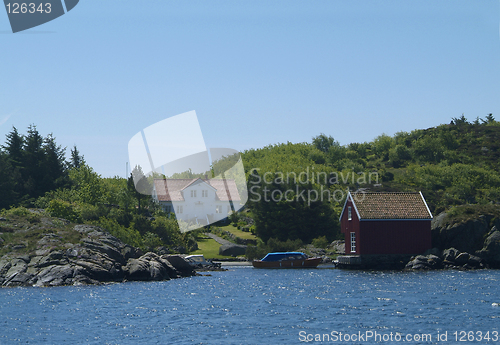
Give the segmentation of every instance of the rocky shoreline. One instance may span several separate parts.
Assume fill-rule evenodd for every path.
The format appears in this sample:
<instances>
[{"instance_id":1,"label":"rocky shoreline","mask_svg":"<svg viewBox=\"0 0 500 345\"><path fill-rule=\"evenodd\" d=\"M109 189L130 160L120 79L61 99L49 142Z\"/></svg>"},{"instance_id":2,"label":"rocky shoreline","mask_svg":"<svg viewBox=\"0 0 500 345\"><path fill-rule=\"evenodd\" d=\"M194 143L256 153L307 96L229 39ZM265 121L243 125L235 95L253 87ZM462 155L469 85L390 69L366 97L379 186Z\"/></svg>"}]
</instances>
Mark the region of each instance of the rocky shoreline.
<instances>
[{"instance_id":1,"label":"rocky shoreline","mask_svg":"<svg viewBox=\"0 0 500 345\"><path fill-rule=\"evenodd\" d=\"M421 255L412 258L407 264L405 268L414 270L425 269L444 269L448 268L457 269L467 269L500 268L500 220L495 218L491 215L482 215L477 218L462 222L451 224L446 223L447 214L443 212L433 219L431 231L434 248Z\"/></svg>"},{"instance_id":2,"label":"rocky shoreline","mask_svg":"<svg viewBox=\"0 0 500 345\"><path fill-rule=\"evenodd\" d=\"M140 281L157 281L197 275L190 264L179 255L160 255L150 252L144 254L137 248L127 245L98 226L86 225L76 225L73 229L82 235L82 240L76 244L67 243L64 249L50 244L57 243L57 233L47 233L38 241L39 249L29 254L20 254L10 253L0 258L0 286L4 287L25 286L53 286L97 284L111 282Z\"/></svg>"}]
</instances>

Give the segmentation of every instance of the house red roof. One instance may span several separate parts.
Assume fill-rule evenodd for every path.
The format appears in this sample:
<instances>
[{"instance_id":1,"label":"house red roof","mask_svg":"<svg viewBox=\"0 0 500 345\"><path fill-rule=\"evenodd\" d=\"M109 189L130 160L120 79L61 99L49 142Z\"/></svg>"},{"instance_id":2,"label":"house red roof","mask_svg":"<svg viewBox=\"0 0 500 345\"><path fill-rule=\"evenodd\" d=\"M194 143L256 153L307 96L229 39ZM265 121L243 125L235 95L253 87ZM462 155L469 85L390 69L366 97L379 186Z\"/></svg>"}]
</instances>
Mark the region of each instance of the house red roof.
<instances>
[{"instance_id":1,"label":"house red roof","mask_svg":"<svg viewBox=\"0 0 500 345\"><path fill-rule=\"evenodd\" d=\"M235 181L232 179L204 179L196 178L194 179L155 179L154 184L157 195L159 201L184 201L182 191L189 186L199 180L200 181L215 189L216 193L217 199L221 201L240 201L240 196Z\"/></svg>"},{"instance_id":2,"label":"house red roof","mask_svg":"<svg viewBox=\"0 0 500 345\"><path fill-rule=\"evenodd\" d=\"M412 192L386 192L384 193L368 192L363 193L349 194L358 215L360 219L432 219L433 217L427 205L423 196L420 192L410 193Z\"/></svg>"}]
</instances>

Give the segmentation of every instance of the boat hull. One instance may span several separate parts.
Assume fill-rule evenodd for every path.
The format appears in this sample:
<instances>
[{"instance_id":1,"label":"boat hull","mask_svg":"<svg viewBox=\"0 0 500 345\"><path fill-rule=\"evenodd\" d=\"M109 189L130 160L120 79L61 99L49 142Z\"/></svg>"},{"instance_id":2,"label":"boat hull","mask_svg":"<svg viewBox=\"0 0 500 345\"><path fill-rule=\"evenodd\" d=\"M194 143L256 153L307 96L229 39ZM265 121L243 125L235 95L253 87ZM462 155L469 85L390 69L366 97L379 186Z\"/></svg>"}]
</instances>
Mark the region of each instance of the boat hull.
<instances>
[{"instance_id":1,"label":"boat hull","mask_svg":"<svg viewBox=\"0 0 500 345\"><path fill-rule=\"evenodd\" d=\"M319 257L315 258L292 260L269 261L253 260L252 264L254 268L315 268L321 263L322 259Z\"/></svg>"}]
</instances>

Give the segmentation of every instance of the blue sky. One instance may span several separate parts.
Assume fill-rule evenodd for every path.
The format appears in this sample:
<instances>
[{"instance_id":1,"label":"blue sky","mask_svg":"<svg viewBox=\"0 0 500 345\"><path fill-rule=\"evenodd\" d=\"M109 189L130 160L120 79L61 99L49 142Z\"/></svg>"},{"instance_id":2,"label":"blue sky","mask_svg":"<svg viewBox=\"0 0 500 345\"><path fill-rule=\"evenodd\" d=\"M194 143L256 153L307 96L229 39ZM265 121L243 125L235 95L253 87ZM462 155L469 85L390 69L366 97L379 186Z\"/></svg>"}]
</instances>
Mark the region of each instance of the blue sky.
<instances>
[{"instance_id":1,"label":"blue sky","mask_svg":"<svg viewBox=\"0 0 500 345\"><path fill-rule=\"evenodd\" d=\"M124 176L128 141L140 130L166 118L192 110L196 111L207 147L224 147L242 150L283 142L307 142L320 133L331 135L342 144L370 141L379 135L437 126L463 114L470 120L491 113L500 120L500 48L499 31L500 5L497 1L250 1L82 0L71 12L46 24L12 35L6 12L0 12L0 144L5 143L5 135L15 126L23 133L32 122L44 136L52 131L58 143L69 148L75 144L91 166L104 177Z\"/></svg>"}]
</instances>

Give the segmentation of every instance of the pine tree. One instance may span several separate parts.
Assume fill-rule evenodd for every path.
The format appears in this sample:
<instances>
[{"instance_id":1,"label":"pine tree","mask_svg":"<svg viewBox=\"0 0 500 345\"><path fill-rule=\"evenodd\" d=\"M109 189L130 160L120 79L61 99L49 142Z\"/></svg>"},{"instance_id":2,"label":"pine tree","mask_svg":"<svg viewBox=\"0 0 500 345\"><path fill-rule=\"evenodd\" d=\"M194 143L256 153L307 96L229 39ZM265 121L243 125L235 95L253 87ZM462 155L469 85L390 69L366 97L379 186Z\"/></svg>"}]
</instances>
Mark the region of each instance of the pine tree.
<instances>
[{"instance_id":1,"label":"pine tree","mask_svg":"<svg viewBox=\"0 0 500 345\"><path fill-rule=\"evenodd\" d=\"M23 155L24 137L18 133L17 127L13 127L12 131L5 137L7 138L6 145L3 146L7 155L8 155L8 159L10 163L13 167L20 167L23 163Z\"/></svg>"},{"instance_id":2,"label":"pine tree","mask_svg":"<svg viewBox=\"0 0 500 345\"><path fill-rule=\"evenodd\" d=\"M6 144L3 146L5 155L2 169L3 173L1 181L3 181L2 186L2 204L8 206L16 204L20 201L20 197L24 195L24 181L22 175L24 155L23 146L24 148L24 136L20 135L16 127L13 127L12 131L6 136Z\"/></svg>"},{"instance_id":3,"label":"pine tree","mask_svg":"<svg viewBox=\"0 0 500 345\"><path fill-rule=\"evenodd\" d=\"M0 209L7 208L12 205L16 202L17 196L15 190L15 186L16 182L14 178L14 169L9 162L8 155L0 151Z\"/></svg>"},{"instance_id":4,"label":"pine tree","mask_svg":"<svg viewBox=\"0 0 500 345\"><path fill-rule=\"evenodd\" d=\"M31 199L43 195L43 177L44 179L43 165L44 161L43 138L39 133L35 125L30 125L28 128L28 133L25 139L23 161L23 169L22 174L25 188L25 192Z\"/></svg>"},{"instance_id":5,"label":"pine tree","mask_svg":"<svg viewBox=\"0 0 500 345\"><path fill-rule=\"evenodd\" d=\"M42 189L44 192L52 190L62 186L67 182L67 176L65 156L65 149L57 145L52 134L49 134L44 140L43 150L44 154L43 175L43 182Z\"/></svg>"},{"instance_id":6,"label":"pine tree","mask_svg":"<svg viewBox=\"0 0 500 345\"><path fill-rule=\"evenodd\" d=\"M85 164L84 156L82 155L80 155L80 153L77 148L75 144L74 146L71 150L71 159L69 165L70 167L74 168L78 168L83 164Z\"/></svg>"}]
</instances>

